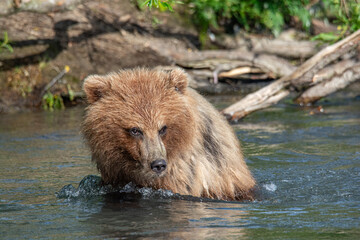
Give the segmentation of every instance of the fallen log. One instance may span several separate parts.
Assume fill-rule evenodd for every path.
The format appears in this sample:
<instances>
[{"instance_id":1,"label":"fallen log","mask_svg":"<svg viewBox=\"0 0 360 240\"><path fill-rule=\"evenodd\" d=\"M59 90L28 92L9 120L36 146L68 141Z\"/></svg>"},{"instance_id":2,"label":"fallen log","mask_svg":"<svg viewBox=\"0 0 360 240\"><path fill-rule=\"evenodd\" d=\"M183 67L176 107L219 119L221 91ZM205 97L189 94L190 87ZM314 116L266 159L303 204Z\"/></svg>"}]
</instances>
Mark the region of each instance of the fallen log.
<instances>
[{"instance_id":1,"label":"fallen log","mask_svg":"<svg viewBox=\"0 0 360 240\"><path fill-rule=\"evenodd\" d=\"M276 103L290 93L290 88L298 90L304 90L313 85L314 84L312 80L315 74L327 65L335 60L340 56L357 47L360 41L360 29L346 38L336 43L325 48L305 62L292 73L279 79L263 88L253 93L248 95L236 103L226 108L222 112L229 120L235 122L252 112L269 106Z\"/></svg>"},{"instance_id":2,"label":"fallen log","mask_svg":"<svg viewBox=\"0 0 360 240\"><path fill-rule=\"evenodd\" d=\"M295 101L301 105L308 105L313 103L326 96L339 90L343 89L352 83L360 79L360 63L358 63L344 70L339 74L333 75L325 81L323 81L316 85L308 89L301 94Z\"/></svg>"},{"instance_id":3,"label":"fallen log","mask_svg":"<svg viewBox=\"0 0 360 240\"><path fill-rule=\"evenodd\" d=\"M328 66L324 68L314 75L312 81L314 84L318 84L318 83L327 79L330 79L336 75L339 75L343 73L344 71L353 66L356 64L356 61L351 59L346 59L348 60L344 60L332 65Z\"/></svg>"},{"instance_id":4,"label":"fallen log","mask_svg":"<svg viewBox=\"0 0 360 240\"><path fill-rule=\"evenodd\" d=\"M263 79L264 77L258 73L266 74L267 77L275 79L289 74L296 68L284 59L273 55L263 54L258 54L240 49L233 50L218 50L198 51L179 53L173 55L173 59L178 66L188 69L198 69L210 71L215 84L218 83L218 77L228 77L238 75L250 73L256 73ZM234 71L230 73L229 71Z\"/></svg>"},{"instance_id":5,"label":"fallen log","mask_svg":"<svg viewBox=\"0 0 360 240\"><path fill-rule=\"evenodd\" d=\"M303 60L309 58L315 54L324 47L320 45L316 41L302 40L297 40L302 37L300 33L293 29L289 29L281 33L279 37L275 39L246 34L246 35L239 33L235 36L229 35L223 35L217 36L213 43L217 46L224 49L241 49L256 53L275 55L279 57L290 59L299 59Z\"/></svg>"},{"instance_id":6,"label":"fallen log","mask_svg":"<svg viewBox=\"0 0 360 240\"><path fill-rule=\"evenodd\" d=\"M251 50L256 53L266 53L281 56L281 57L294 58L306 59L314 55L320 49L316 42L306 41L288 41L280 39L269 39L263 38L259 39L255 38L251 40L251 46L252 46Z\"/></svg>"}]
</instances>

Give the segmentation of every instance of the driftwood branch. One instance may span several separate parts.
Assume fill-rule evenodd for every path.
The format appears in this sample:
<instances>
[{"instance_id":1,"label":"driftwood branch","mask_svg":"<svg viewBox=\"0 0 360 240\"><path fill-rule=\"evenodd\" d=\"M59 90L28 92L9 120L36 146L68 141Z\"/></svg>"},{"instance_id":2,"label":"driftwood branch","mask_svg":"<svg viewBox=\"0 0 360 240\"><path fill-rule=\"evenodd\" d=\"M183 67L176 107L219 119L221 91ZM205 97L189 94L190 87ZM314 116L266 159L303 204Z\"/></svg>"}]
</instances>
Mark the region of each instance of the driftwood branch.
<instances>
[{"instance_id":1,"label":"driftwood branch","mask_svg":"<svg viewBox=\"0 0 360 240\"><path fill-rule=\"evenodd\" d=\"M44 96L47 91L51 88L62 78L63 78L64 75L70 71L68 70L70 70L68 66L64 66L66 67L56 76L44 87L40 94L40 99Z\"/></svg>"},{"instance_id":2,"label":"driftwood branch","mask_svg":"<svg viewBox=\"0 0 360 240\"><path fill-rule=\"evenodd\" d=\"M314 75L312 81L314 84L318 84L318 83L323 81L329 79L333 78L335 75L339 75L349 68L350 68L356 64L356 61L351 59L347 59L349 60L344 60L332 65L328 66L324 68Z\"/></svg>"},{"instance_id":3,"label":"driftwood branch","mask_svg":"<svg viewBox=\"0 0 360 240\"><path fill-rule=\"evenodd\" d=\"M254 93L248 95L238 102L230 106L222 111L225 116L231 121L236 121L250 113L257 110L262 109L275 103L288 95L290 86L299 89L305 89L313 85L314 85L313 78L317 72L342 55L358 46L360 39L360 29L354 33L341 41L325 48L317 54L308 60L289 75L285 76Z\"/></svg>"},{"instance_id":4,"label":"driftwood branch","mask_svg":"<svg viewBox=\"0 0 360 240\"><path fill-rule=\"evenodd\" d=\"M360 79L360 63L351 66L345 69L338 74L334 74L328 79L308 89L301 94L295 101L302 105L306 105L314 102L328 95L344 88L354 82ZM332 71L331 73L336 73ZM336 66L333 67L336 68Z\"/></svg>"}]
</instances>

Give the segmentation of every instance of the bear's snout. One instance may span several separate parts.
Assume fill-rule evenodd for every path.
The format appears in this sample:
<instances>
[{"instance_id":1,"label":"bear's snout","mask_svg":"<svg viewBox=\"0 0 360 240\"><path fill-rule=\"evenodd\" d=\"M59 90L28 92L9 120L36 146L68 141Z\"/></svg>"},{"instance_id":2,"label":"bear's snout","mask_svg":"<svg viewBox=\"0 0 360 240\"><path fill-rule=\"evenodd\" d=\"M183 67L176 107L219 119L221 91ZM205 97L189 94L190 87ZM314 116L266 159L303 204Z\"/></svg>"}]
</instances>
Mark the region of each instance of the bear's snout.
<instances>
[{"instance_id":1,"label":"bear's snout","mask_svg":"<svg viewBox=\"0 0 360 240\"><path fill-rule=\"evenodd\" d=\"M152 170L153 171L158 174L162 173L165 169L166 169L167 165L166 161L163 159L159 159L154 161L150 164L150 166Z\"/></svg>"}]
</instances>

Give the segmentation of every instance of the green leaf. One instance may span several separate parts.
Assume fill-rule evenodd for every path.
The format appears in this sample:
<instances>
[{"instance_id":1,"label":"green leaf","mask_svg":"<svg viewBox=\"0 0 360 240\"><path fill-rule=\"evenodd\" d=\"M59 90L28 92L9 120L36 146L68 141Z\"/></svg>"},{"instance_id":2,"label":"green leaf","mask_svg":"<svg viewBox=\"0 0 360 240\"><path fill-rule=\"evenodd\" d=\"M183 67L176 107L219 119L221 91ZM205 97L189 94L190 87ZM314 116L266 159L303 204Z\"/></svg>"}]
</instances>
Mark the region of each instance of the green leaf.
<instances>
[{"instance_id":1,"label":"green leaf","mask_svg":"<svg viewBox=\"0 0 360 240\"><path fill-rule=\"evenodd\" d=\"M160 2L160 10L164 11L169 10L170 12L174 12L174 11L170 4L166 2Z\"/></svg>"},{"instance_id":2,"label":"green leaf","mask_svg":"<svg viewBox=\"0 0 360 240\"><path fill-rule=\"evenodd\" d=\"M4 48L8 49L8 51L12 53L13 51L13 47L12 49L11 45L7 44L3 46Z\"/></svg>"},{"instance_id":3,"label":"green leaf","mask_svg":"<svg viewBox=\"0 0 360 240\"><path fill-rule=\"evenodd\" d=\"M4 39L3 44L7 44L8 42L8 36L7 32L4 32Z\"/></svg>"},{"instance_id":4,"label":"green leaf","mask_svg":"<svg viewBox=\"0 0 360 240\"><path fill-rule=\"evenodd\" d=\"M279 35L284 24L284 20L283 17L280 12L276 12L271 10L268 10L264 12L264 15L262 20L264 25L271 29L274 35L277 36Z\"/></svg>"},{"instance_id":5,"label":"green leaf","mask_svg":"<svg viewBox=\"0 0 360 240\"><path fill-rule=\"evenodd\" d=\"M67 84L67 87L69 96L69 100L72 101L74 100L74 92L71 87L70 84Z\"/></svg>"},{"instance_id":6,"label":"green leaf","mask_svg":"<svg viewBox=\"0 0 360 240\"><path fill-rule=\"evenodd\" d=\"M54 98L54 107L55 109L59 109L60 110L65 108L62 97L59 95L55 95Z\"/></svg>"},{"instance_id":7,"label":"green leaf","mask_svg":"<svg viewBox=\"0 0 360 240\"><path fill-rule=\"evenodd\" d=\"M318 40L326 42L334 42L338 40L339 38L339 36L334 33L330 32L328 33L321 33L315 36L311 39L313 41Z\"/></svg>"},{"instance_id":8,"label":"green leaf","mask_svg":"<svg viewBox=\"0 0 360 240\"><path fill-rule=\"evenodd\" d=\"M159 1L157 0L153 0L152 3L153 1L152 5L158 8L159 6Z\"/></svg>"},{"instance_id":9,"label":"green leaf","mask_svg":"<svg viewBox=\"0 0 360 240\"><path fill-rule=\"evenodd\" d=\"M47 92L43 97L43 106L45 110L49 110L51 111L53 110L54 102L54 96L51 92Z\"/></svg>"},{"instance_id":10,"label":"green leaf","mask_svg":"<svg viewBox=\"0 0 360 240\"><path fill-rule=\"evenodd\" d=\"M147 0L143 2L140 6L140 8L143 8L145 5L149 7L150 9L151 7L151 3L152 5L151 0Z\"/></svg>"}]
</instances>

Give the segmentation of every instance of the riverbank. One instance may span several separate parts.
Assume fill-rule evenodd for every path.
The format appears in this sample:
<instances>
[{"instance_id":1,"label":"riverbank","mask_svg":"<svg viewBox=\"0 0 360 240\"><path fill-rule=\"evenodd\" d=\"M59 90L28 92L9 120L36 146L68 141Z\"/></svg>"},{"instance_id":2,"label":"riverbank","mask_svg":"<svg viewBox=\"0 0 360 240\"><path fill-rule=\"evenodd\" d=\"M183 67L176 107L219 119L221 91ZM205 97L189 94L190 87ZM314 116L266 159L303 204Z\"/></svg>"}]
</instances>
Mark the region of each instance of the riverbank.
<instances>
[{"instance_id":1,"label":"riverbank","mask_svg":"<svg viewBox=\"0 0 360 240\"><path fill-rule=\"evenodd\" d=\"M185 12L180 9L171 14L157 11L140 10L137 4L131 1L112 0L90 0L70 8L66 11L33 12L23 11L15 11L11 14L0 17L0 33L7 32L14 52L3 50L0 54L0 113L39 109L43 107L51 108L50 104L57 106L71 106L83 102L81 88L83 79L90 74L102 74L124 68L144 67L169 69L175 67L180 67L186 70L191 79L190 86L206 94L241 94L253 92L275 80L288 75L304 62L326 46L309 40L309 35L290 27L276 38L269 35L250 34L239 30L231 34L209 29L208 40L204 46L200 44L198 31ZM67 67L71 69L49 89L45 87ZM354 51L342 57L341 60L355 59L357 53Z\"/></svg>"}]
</instances>

